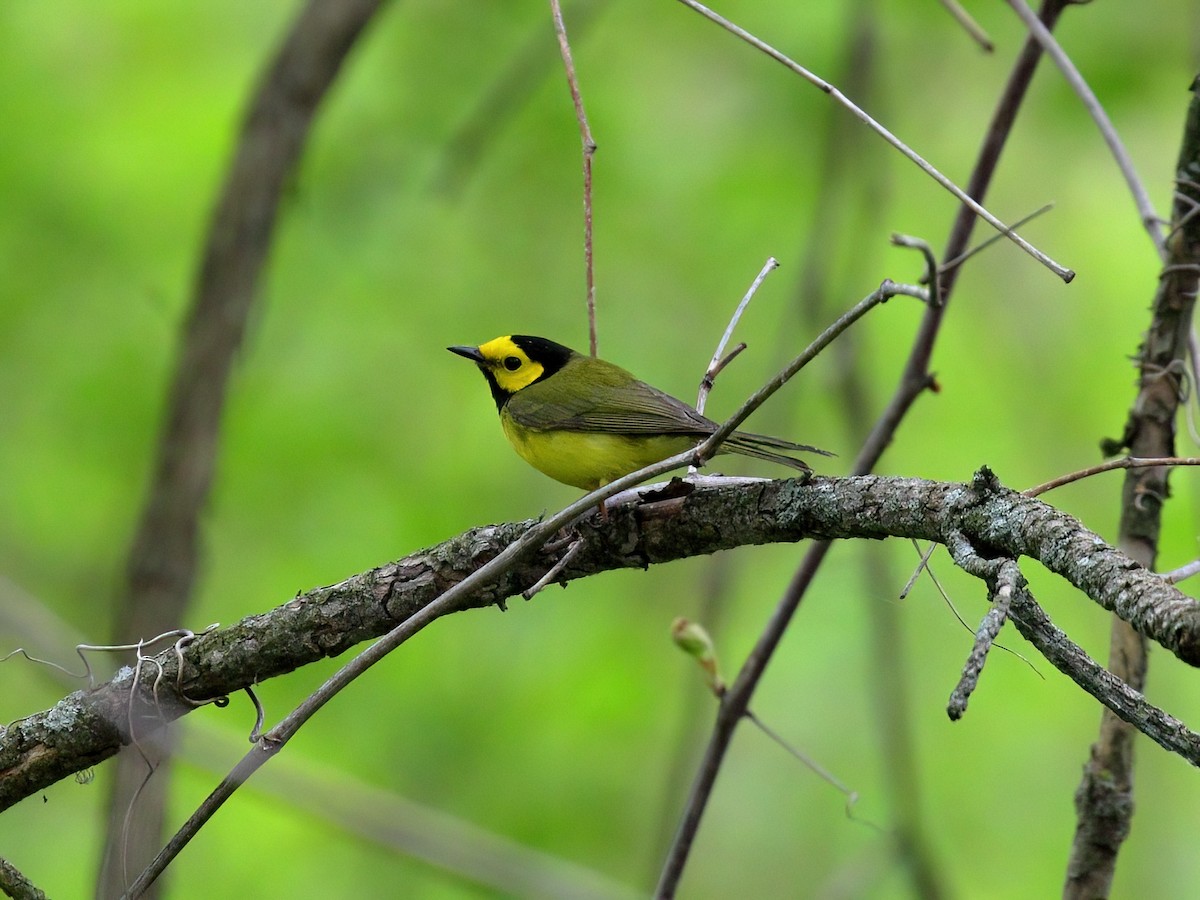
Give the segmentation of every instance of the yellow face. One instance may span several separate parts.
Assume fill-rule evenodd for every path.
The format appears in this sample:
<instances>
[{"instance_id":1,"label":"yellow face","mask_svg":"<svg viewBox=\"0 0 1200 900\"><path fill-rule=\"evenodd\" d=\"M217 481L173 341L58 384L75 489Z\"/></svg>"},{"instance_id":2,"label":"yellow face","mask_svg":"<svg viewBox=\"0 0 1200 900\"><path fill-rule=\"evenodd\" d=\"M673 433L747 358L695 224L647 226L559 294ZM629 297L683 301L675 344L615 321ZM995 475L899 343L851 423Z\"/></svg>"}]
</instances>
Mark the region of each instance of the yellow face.
<instances>
[{"instance_id":1,"label":"yellow face","mask_svg":"<svg viewBox=\"0 0 1200 900\"><path fill-rule=\"evenodd\" d=\"M507 393L514 393L534 382L543 374L545 368L542 364L532 360L509 336L498 337L479 346L478 350L484 361L489 367L498 386Z\"/></svg>"}]
</instances>

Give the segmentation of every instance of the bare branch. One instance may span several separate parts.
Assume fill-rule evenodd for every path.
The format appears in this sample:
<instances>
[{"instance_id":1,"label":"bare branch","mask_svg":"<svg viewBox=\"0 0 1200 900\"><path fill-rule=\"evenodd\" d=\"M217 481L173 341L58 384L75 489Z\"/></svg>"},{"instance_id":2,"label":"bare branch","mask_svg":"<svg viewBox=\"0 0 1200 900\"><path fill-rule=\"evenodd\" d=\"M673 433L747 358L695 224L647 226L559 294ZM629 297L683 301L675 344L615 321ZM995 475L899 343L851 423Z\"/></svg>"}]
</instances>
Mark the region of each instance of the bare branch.
<instances>
[{"instance_id":1,"label":"bare branch","mask_svg":"<svg viewBox=\"0 0 1200 900\"><path fill-rule=\"evenodd\" d=\"M828 95L887 141L973 212L1011 240L1027 253L1067 283L1073 280L1075 272L1059 264L1029 243L978 203L971 195L964 191L832 85L826 82L771 46L695 0L679 0L684 4L782 64Z\"/></svg>"},{"instance_id":2,"label":"bare branch","mask_svg":"<svg viewBox=\"0 0 1200 900\"><path fill-rule=\"evenodd\" d=\"M1023 491L1025 496L1036 497L1049 491L1095 475L1114 470L1154 467L1193 466L1200 465L1200 457L1139 458L1130 456L1089 467L1064 475Z\"/></svg>"},{"instance_id":3,"label":"bare branch","mask_svg":"<svg viewBox=\"0 0 1200 900\"><path fill-rule=\"evenodd\" d=\"M988 582L992 604L976 632L976 639L959 681L951 695L947 711L951 720L958 720L965 713L969 699L976 687L988 654L1008 617L1014 592L1027 588L1024 577L1013 559L986 560L980 556L963 534L953 534L947 545L956 563L965 570Z\"/></svg>"},{"instance_id":4,"label":"bare branch","mask_svg":"<svg viewBox=\"0 0 1200 900\"><path fill-rule=\"evenodd\" d=\"M0 857L0 889L5 896L19 900L46 900L46 894L39 889L11 863L6 859Z\"/></svg>"},{"instance_id":5,"label":"bare branch","mask_svg":"<svg viewBox=\"0 0 1200 900\"><path fill-rule=\"evenodd\" d=\"M583 103L559 0L550 0L552 14L569 87L581 134L583 169L584 246L586 281L586 299L589 328L589 340L590 356L595 357L599 353L596 322L593 241L592 160L597 147L591 133Z\"/></svg>"},{"instance_id":6,"label":"bare branch","mask_svg":"<svg viewBox=\"0 0 1200 900\"><path fill-rule=\"evenodd\" d=\"M1001 488L983 493L971 485L873 476L784 480L708 479L682 500L616 507L603 527L590 517L575 526L584 544L555 580L562 583L617 568L643 567L738 546L805 539L903 537L944 542L954 532L1010 556L1035 558L1106 608L1117 612L1189 664L1200 664L1200 604L1128 558L1071 517L1041 502ZM183 654L182 692L194 700L224 695L321 659L393 629L405 639L439 615L464 609L488 607L535 584L558 559L537 547L564 524L594 507L597 498L589 494L539 526L527 521L473 529L438 546L287 601L273 611L200 636ZM0 736L0 810L61 778L111 755L129 736L122 727L127 720L132 673L127 670L93 690L74 694L53 710L20 720ZM155 657L164 673L161 702L154 706L150 673L144 674L136 696L160 723L191 712L192 706L173 697L180 664L170 649ZM739 530L713 529L710 523L737 517ZM370 659L386 651L376 643Z\"/></svg>"},{"instance_id":7,"label":"bare branch","mask_svg":"<svg viewBox=\"0 0 1200 900\"><path fill-rule=\"evenodd\" d=\"M774 257L769 257L736 308L715 350L708 367L701 381L697 397L696 410L703 413L708 395L712 387L716 376L745 346L744 344L725 357L725 349L743 313L766 277L780 265Z\"/></svg>"},{"instance_id":8,"label":"bare branch","mask_svg":"<svg viewBox=\"0 0 1200 900\"><path fill-rule=\"evenodd\" d=\"M942 4L961 27L984 51L989 53L994 51L994 44L986 33L962 6L955 0L939 0Z\"/></svg>"}]
</instances>

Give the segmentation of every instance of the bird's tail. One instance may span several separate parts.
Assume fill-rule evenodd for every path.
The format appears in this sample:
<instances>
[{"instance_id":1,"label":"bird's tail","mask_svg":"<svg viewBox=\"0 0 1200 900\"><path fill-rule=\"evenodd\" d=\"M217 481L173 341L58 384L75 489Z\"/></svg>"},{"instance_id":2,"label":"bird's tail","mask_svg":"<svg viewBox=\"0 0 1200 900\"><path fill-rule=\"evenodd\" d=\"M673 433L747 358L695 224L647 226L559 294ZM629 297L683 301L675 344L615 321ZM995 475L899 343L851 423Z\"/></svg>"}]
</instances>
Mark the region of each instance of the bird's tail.
<instances>
[{"instance_id":1,"label":"bird's tail","mask_svg":"<svg viewBox=\"0 0 1200 900\"><path fill-rule=\"evenodd\" d=\"M743 432L736 432L721 446L724 451L778 463L805 472L813 471L807 463L788 454L807 452L827 456L835 456L831 452L811 446L800 444L769 436Z\"/></svg>"}]
</instances>

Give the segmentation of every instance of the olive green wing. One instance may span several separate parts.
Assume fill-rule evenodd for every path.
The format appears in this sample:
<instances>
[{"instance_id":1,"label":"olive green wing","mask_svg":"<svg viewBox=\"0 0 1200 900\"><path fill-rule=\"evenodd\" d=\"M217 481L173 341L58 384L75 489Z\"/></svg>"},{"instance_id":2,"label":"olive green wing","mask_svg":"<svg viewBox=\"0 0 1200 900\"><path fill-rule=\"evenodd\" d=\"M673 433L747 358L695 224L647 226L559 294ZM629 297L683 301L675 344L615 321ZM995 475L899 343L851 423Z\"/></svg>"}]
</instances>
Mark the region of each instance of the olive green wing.
<instances>
[{"instance_id":1,"label":"olive green wing","mask_svg":"<svg viewBox=\"0 0 1200 900\"><path fill-rule=\"evenodd\" d=\"M529 386L510 398L506 410L519 425L539 430L562 430L635 435L668 434L704 436L712 433L716 425L684 403L635 378L625 370L601 360L584 359L569 364L553 376Z\"/></svg>"}]
</instances>

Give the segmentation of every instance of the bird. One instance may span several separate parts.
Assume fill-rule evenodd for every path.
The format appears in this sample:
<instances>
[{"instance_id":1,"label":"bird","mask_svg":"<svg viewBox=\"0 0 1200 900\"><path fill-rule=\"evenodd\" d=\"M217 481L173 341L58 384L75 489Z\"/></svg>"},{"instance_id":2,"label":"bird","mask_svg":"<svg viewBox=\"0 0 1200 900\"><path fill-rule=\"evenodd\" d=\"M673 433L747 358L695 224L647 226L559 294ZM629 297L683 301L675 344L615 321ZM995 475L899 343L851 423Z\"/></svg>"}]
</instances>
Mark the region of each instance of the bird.
<instances>
[{"instance_id":1,"label":"bird","mask_svg":"<svg viewBox=\"0 0 1200 900\"><path fill-rule=\"evenodd\" d=\"M625 369L598 358L586 356L548 338L515 334L498 337L477 346L450 346L447 350L475 362L490 388L505 436L520 456L533 467L561 483L591 491L639 469L695 447L717 430L719 426L688 404L640 380ZM833 456L826 450L764 435L734 431L716 451L772 461L811 475L812 470L806 462L787 454L802 452Z\"/></svg>"}]
</instances>

